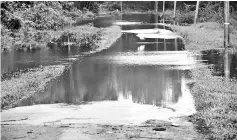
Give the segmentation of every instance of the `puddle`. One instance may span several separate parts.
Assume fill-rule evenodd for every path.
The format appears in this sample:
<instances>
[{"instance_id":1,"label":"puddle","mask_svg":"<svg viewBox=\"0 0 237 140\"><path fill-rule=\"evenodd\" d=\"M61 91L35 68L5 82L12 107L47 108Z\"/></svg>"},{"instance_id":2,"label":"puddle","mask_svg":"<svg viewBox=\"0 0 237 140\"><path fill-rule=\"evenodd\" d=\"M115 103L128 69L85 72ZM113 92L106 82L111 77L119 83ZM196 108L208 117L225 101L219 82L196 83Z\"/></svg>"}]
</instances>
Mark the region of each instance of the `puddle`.
<instances>
[{"instance_id":1,"label":"puddle","mask_svg":"<svg viewBox=\"0 0 237 140\"><path fill-rule=\"evenodd\" d=\"M214 71L213 72L214 75L219 76L224 76L224 58L225 53L223 48L223 50L211 50L203 51L202 54L202 58L206 64L210 64ZM237 79L237 52L233 50L229 52L229 55L228 64L230 68L230 77L233 78Z\"/></svg>"}]
</instances>

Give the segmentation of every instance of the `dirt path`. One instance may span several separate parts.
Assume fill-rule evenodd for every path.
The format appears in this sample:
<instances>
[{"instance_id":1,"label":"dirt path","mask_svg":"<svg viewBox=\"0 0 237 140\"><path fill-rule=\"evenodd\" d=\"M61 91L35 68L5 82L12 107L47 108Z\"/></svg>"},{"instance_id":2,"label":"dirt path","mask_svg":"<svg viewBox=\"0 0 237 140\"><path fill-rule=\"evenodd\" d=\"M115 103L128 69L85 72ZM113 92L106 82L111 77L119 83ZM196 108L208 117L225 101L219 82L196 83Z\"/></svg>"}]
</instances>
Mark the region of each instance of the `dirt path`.
<instances>
[{"instance_id":1,"label":"dirt path","mask_svg":"<svg viewBox=\"0 0 237 140\"><path fill-rule=\"evenodd\" d=\"M14 123L9 124L9 121L2 120L2 137L1 135L2 140L19 139L35 139L39 140L43 139L62 140L79 140L77 139L84 140L105 140L120 139L118 140L133 139L145 140L156 139L170 139L179 140L198 139L198 135L194 130L192 123L188 122L185 118L172 118L175 123L168 122L164 121L153 120L149 120L143 123L137 125L121 124L120 125L116 124L101 124L89 123L76 123L60 124L60 121L46 124L42 125L14 124Z\"/></svg>"}]
</instances>

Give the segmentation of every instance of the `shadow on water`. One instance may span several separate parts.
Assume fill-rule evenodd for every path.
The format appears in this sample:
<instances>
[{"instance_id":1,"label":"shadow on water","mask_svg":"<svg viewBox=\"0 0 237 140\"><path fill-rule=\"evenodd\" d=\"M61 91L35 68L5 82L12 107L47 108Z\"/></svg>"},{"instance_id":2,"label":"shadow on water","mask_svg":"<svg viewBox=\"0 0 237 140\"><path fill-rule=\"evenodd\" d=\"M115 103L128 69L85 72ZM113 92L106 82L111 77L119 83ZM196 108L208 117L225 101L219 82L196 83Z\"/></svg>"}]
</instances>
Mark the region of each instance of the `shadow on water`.
<instances>
[{"instance_id":1,"label":"shadow on water","mask_svg":"<svg viewBox=\"0 0 237 140\"><path fill-rule=\"evenodd\" d=\"M213 74L217 76L225 76L225 65L227 65L229 70L229 74L230 78L237 78L237 54L236 50L233 50L231 49L227 51L224 51L224 49L222 50L212 50L202 51L202 60L208 60L203 62L206 62L204 63L211 64L212 68L214 69ZM228 58L225 56L226 54L228 57ZM224 63L227 62L228 64Z\"/></svg>"}]
</instances>

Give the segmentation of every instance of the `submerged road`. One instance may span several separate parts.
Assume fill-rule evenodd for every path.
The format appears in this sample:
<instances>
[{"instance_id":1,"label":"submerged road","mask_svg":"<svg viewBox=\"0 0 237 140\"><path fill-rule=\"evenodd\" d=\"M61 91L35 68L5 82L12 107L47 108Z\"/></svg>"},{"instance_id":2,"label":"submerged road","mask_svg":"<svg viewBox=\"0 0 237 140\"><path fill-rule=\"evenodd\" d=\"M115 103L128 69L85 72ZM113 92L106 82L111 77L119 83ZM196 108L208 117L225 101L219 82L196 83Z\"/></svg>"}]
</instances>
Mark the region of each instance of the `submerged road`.
<instances>
[{"instance_id":1,"label":"submerged road","mask_svg":"<svg viewBox=\"0 0 237 140\"><path fill-rule=\"evenodd\" d=\"M195 113L194 102L187 82L191 80L189 74L189 70L197 66L196 58L186 50L182 39L172 34L170 39L170 31L167 31L167 39L160 38L159 32L156 34L150 30L138 29L126 31L119 40L112 45L109 49L99 53L84 57L82 60L75 62L69 70L56 81L50 83L44 92L30 99L26 99L21 102L17 108L2 111L2 124L5 136L7 135L10 129L16 129L17 133L12 136L24 135L24 138L29 138L28 128L35 132L37 128L46 137L51 135L60 139L99 139L112 138L114 133L107 128L106 124L114 126L114 130L122 125L121 131L121 135L114 136L124 140L125 133L133 137L130 133L136 130L129 129L129 125L135 128L149 124L144 122L151 119L156 120L165 121L165 123L157 122L151 124L159 124L167 130L167 134L158 135L167 139L169 134L177 133L176 134L182 139L196 135L191 124L186 121L176 118L190 115ZM155 125L150 125L148 128L145 139L151 139L147 135L153 135L149 129ZM13 126L24 125L27 130L20 130ZM128 26L137 26L126 21L123 25ZM176 133L179 131L190 131L189 134L182 132ZM43 130L50 129L48 132L53 131L49 134ZM174 134L170 138L176 138ZM139 39L139 34L143 36ZM40 138L37 133L35 136ZM179 127L174 130L173 127Z\"/></svg>"}]
</instances>

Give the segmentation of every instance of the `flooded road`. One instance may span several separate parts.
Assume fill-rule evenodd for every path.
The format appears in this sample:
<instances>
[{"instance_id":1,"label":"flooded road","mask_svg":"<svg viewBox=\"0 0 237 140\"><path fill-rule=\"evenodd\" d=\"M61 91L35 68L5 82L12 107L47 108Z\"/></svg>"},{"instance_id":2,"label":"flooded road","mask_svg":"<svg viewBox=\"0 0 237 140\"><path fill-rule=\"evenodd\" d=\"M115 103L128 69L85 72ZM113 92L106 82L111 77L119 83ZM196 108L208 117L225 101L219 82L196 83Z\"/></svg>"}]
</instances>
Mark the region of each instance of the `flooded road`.
<instances>
[{"instance_id":1,"label":"flooded road","mask_svg":"<svg viewBox=\"0 0 237 140\"><path fill-rule=\"evenodd\" d=\"M86 122L82 120L98 123L140 123L150 119L167 120L171 117L177 116L190 115L195 112L194 102L188 84L191 79L189 75L191 69L195 67L197 63L195 56L185 50L184 41L178 37L165 39L155 36L144 34L142 38L140 34L129 32L124 32L121 38L114 43L110 48L99 53L83 57L72 64L71 68L55 81L48 84L44 92L38 94L34 97L22 100L17 106L23 106L5 111L5 117L14 112L19 116L23 117L30 112L34 114L28 122L39 124L49 121L63 120L72 122L76 120L80 122ZM159 29L158 25L149 25L151 28L146 27L148 23L136 25L133 24L134 20L119 20L118 22L123 22L127 24L121 25L123 30L131 30L150 29L154 28ZM62 51L59 57L62 58L73 57L78 54L73 53L69 54ZM48 51L49 56L53 56L51 60L57 60L57 56L60 52L53 53L53 51ZM39 60L37 64L42 64L43 60L42 55L37 52L35 55L40 55ZM171 32L168 26L161 25L162 29L166 29ZM34 56L33 52L30 57Z\"/></svg>"}]
</instances>

